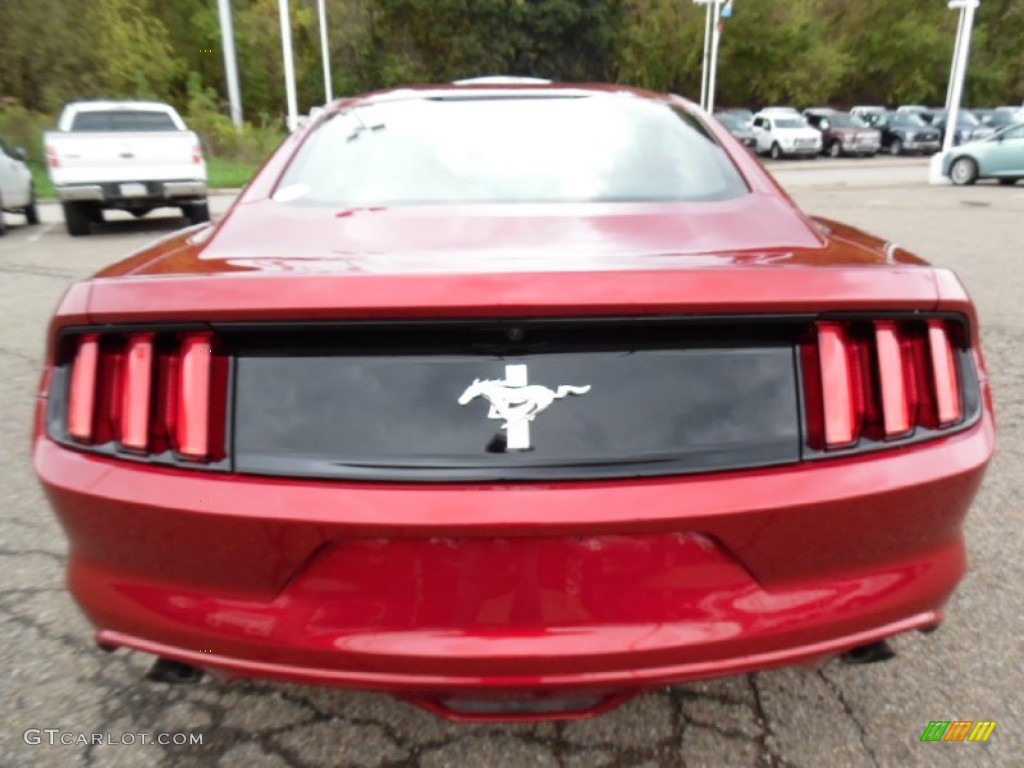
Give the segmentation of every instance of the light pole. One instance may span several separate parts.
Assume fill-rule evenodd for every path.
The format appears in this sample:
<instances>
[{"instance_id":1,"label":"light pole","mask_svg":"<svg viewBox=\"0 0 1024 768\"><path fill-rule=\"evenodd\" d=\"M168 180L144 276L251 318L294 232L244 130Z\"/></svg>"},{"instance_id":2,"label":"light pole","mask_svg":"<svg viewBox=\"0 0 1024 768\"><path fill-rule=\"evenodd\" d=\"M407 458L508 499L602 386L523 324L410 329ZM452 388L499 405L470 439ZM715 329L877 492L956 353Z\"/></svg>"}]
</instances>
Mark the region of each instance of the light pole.
<instances>
[{"instance_id":1,"label":"light pole","mask_svg":"<svg viewBox=\"0 0 1024 768\"><path fill-rule=\"evenodd\" d=\"M721 36L721 22L722 0L716 0L713 4L713 24L711 50L711 60L705 109L709 113L713 113L715 100L718 53Z\"/></svg>"},{"instance_id":2,"label":"light pole","mask_svg":"<svg viewBox=\"0 0 1024 768\"><path fill-rule=\"evenodd\" d=\"M694 4L705 6L705 29L704 46L702 62L702 75L700 105L705 111L712 112L714 108L718 53L722 28L722 19L732 17L733 0L693 0Z\"/></svg>"},{"instance_id":3,"label":"light pole","mask_svg":"<svg viewBox=\"0 0 1024 768\"><path fill-rule=\"evenodd\" d=\"M701 108L704 109L707 102L707 96L708 76L710 60L710 50L712 23L712 15L711 0L694 0L695 4L701 5L705 5L705 25L704 42L702 60L702 73L700 101Z\"/></svg>"},{"instance_id":4,"label":"light pole","mask_svg":"<svg viewBox=\"0 0 1024 768\"><path fill-rule=\"evenodd\" d=\"M291 32L289 5L289 0L279 0L279 8L283 58L288 112L287 125L289 131L294 131L298 124L298 114Z\"/></svg>"},{"instance_id":5,"label":"light pole","mask_svg":"<svg viewBox=\"0 0 1024 768\"><path fill-rule=\"evenodd\" d=\"M950 99L947 125L943 145L943 152L947 152L952 148L962 99L963 90L968 64L975 11L980 4L980 0L954 0L948 4L951 9L959 9L962 17L959 26L960 33L958 43L955 47L955 55L952 81L949 91Z\"/></svg>"},{"instance_id":6,"label":"light pole","mask_svg":"<svg viewBox=\"0 0 1024 768\"><path fill-rule=\"evenodd\" d=\"M957 37L955 45L950 81L947 91L947 118L941 151L932 157L929 172L929 183L934 184L948 183L942 173L942 167L945 157L952 149L957 128L965 78L968 64L975 11L980 6L980 0L953 0L947 4L951 10L958 10L960 14Z\"/></svg>"},{"instance_id":7,"label":"light pole","mask_svg":"<svg viewBox=\"0 0 1024 768\"><path fill-rule=\"evenodd\" d=\"M321 43L325 96L325 103L330 103L333 99L333 92L327 29L326 18L326 0L318 0L319 22Z\"/></svg>"},{"instance_id":8,"label":"light pole","mask_svg":"<svg viewBox=\"0 0 1024 768\"><path fill-rule=\"evenodd\" d=\"M233 25L231 13L230 0L218 0L219 17L221 30L223 53L230 108L231 119L236 128L240 128L242 124L242 109L238 76L236 52L235 53Z\"/></svg>"}]
</instances>

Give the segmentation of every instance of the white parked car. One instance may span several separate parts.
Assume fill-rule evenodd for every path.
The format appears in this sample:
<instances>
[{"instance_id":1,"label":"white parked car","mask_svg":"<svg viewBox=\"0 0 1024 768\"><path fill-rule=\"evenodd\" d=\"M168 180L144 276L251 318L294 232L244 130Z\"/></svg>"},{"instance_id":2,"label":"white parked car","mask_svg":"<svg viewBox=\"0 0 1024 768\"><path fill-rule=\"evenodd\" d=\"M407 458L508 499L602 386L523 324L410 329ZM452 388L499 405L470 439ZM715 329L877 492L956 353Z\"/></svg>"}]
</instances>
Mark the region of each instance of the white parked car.
<instances>
[{"instance_id":1,"label":"white parked car","mask_svg":"<svg viewBox=\"0 0 1024 768\"><path fill-rule=\"evenodd\" d=\"M773 159L801 156L816 157L822 151L822 137L820 132L810 126L802 116L796 115L762 112L755 115L752 128L757 141L756 150L759 154L768 154Z\"/></svg>"},{"instance_id":2,"label":"white parked car","mask_svg":"<svg viewBox=\"0 0 1024 768\"><path fill-rule=\"evenodd\" d=\"M29 224L38 224L38 216L31 173L25 162L26 156L23 149L12 149L0 141L0 236L6 233L6 225L3 218L3 211L23 214Z\"/></svg>"},{"instance_id":3,"label":"white parked car","mask_svg":"<svg viewBox=\"0 0 1024 768\"><path fill-rule=\"evenodd\" d=\"M139 217L158 207L176 206L194 224L209 220L206 166L198 136L187 128L178 113L170 105L154 102L128 101L73 102L63 109L57 130L44 135L50 174L62 205L68 232L72 235L88 235L91 223L102 220L103 209L121 209Z\"/></svg>"}]
</instances>

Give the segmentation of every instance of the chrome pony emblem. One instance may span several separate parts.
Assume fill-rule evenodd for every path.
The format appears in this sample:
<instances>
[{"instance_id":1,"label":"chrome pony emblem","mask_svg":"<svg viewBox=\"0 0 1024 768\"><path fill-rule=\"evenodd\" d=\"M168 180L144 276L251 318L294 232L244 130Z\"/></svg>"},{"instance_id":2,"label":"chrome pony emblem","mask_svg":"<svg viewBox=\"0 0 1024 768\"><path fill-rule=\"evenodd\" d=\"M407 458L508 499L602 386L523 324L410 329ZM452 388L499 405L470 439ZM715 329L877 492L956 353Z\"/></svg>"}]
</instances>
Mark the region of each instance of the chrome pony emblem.
<instances>
[{"instance_id":1,"label":"chrome pony emblem","mask_svg":"<svg viewBox=\"0 0 1024 768\"><path fill-rule=\"evenodd\" d=\"M553 390L543 385L532 385L528 383L527 365L506 365L505 380L476 380L458 397L458 404L463 407L478 397L484 397L490 405L488 418L505 421L500 428L506 431L506 450L526 450L530 448L530 424L536 416L550 407L554 401L572 395L583 395L590 391L591 385L580 386L562 385Z\"/></svg>"}]
</instances>

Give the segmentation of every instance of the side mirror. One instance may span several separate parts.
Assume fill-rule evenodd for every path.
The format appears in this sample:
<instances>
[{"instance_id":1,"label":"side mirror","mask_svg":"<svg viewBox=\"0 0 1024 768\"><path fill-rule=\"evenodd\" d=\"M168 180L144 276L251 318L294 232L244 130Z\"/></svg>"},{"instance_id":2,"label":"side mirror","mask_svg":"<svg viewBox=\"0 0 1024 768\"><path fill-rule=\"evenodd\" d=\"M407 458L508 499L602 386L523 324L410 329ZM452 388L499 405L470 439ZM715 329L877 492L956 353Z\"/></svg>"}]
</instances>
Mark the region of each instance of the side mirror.
<instances>
[{"instance_id":1,"label":"side mirror","mask_svg":"<svg viewBox=\"0 0 1024 768\"><path fill-rule=\"evenodd\" d=\"M26 163L28 159L28 154L24 146L21 146L14 148L13 153L18 159Z\"/></svg>"},{"instance_id":2,"label":"side mirror","mask_svg":"<svg viewBox=\"0 0 1024 768\"><path fill-rule=\"evenodd\" d=\"M828 120L822 119L819 124L819 128L822 130L828 130L830 125Z\"/></svg>"}]
</instances>

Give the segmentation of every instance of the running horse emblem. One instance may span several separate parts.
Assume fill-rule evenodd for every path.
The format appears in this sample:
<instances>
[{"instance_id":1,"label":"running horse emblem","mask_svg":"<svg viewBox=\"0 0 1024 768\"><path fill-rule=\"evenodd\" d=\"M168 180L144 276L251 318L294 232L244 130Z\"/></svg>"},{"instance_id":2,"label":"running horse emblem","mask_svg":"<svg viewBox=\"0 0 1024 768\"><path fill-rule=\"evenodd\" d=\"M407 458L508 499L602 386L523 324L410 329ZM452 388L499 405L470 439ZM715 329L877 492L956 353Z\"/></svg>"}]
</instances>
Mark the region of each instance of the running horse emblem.
<instances>
[{"instance_id":1,"label":"running horse emblem","mask_svg":"<svg viewBox=\"0 0 1024 768\"><path fill-rule=\"evenodd\" d=\"M459 406L465 406L480 396L486 399L490 405L487 418L504 421L500 428L506 430L507 450L526 450L530 448L530 437L529 426L536 416L549 408L555 401L571 395L582 395L590 392L591 386L560 385L553 389L540 385L527 383L527 365L508 365L505 379L475 379L458 399Z\"/></svg>"}]
</instances>

